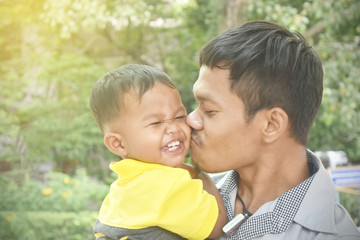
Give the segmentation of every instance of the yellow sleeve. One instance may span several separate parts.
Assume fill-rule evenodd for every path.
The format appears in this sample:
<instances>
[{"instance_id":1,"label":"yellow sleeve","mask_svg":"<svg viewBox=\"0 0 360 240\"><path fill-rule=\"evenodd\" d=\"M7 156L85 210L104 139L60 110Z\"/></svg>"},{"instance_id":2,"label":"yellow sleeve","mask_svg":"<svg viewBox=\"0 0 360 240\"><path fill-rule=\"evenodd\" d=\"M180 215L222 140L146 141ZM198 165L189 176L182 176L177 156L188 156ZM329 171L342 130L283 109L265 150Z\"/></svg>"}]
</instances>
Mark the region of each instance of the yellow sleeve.
<instances>
[{"instance_id":1,"label":"yellow sleeve","mask_svg":"<svg viewBox=\"0 0 360 240\"><path fill-rule=\"evenodd\" d=\"M215 197L203 190L203 185L201 180L197 179L191 179L190 175L186 172L183 173L173 185L170 192L167 195L158 216L159 222L159 226L189 239L205 239L210 235L218 217L218 206Z\"/></svg>"}]
</instances>

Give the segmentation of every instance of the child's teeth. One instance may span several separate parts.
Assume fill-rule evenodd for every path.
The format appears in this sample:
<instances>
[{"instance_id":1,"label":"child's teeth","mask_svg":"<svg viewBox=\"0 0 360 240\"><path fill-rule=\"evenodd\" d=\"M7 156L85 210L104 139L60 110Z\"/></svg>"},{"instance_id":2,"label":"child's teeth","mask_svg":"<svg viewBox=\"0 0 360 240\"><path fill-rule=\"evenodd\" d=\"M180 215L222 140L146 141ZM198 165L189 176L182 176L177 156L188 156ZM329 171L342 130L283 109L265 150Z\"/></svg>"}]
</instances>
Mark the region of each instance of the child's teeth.
<instances>
[{"instance_id":1,"label":"child's teeth","mask_svg":"<svg viewBox=\"0 0 360 240\"><path fill-rule=\"evenodd\" d=\"M178 145L181 143L179 141L175 141L173 142L169 144L168 143L168 147L173 148L173 147ZM169 150L170 150L170 149L169 148Z\"/></svg>"}]
</instances>

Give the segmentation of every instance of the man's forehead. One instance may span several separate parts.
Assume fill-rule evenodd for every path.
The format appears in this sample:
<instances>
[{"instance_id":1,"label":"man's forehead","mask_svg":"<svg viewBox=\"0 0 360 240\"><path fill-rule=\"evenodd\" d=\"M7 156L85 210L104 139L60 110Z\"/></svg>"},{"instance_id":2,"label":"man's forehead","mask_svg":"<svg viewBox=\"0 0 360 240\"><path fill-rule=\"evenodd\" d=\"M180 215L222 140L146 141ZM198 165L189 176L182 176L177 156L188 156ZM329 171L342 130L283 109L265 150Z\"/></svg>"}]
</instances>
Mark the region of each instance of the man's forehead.
<instances>
[{"instance_id":1,"label":"man's forehead","mask_svg":"<svg viewBox=\"0 0 360 240\"><path fill-rule=\"evenodd\" d=\"M215 97L217 96L216 91L216 89L211 88L210 85L207 84L206 81L198 79L194 84L193 87L193 93L197 101L203 101L216 102L216 98Z\"/></svg>"},{"instance_id":2,"label":"man's forehead","mask_svg":"<svg viewBox=\"0 0 360 240\"><path fill-rule=\"evenodd\" d=\"M193 90L194 94L200 92L202 92L206 91L208 83L211 79L211 69L206 66L201 66L199 73L198 79L195 82L193 86Z\"/></svg>"},{"instance_id":3,"label":"man's forehead","mask_svg":"<svg viewBox=\"0 0 360 240\"><path fill-rule=\"evenodd\" d=\"M211 101L216 102L216 97L220 94L231 94L230 89L227 70L223 70L218 68L211 68L203 65L200 69L200 73L198 78L193 86L193 94L197 100L207 100Z\"/></svg>"}]
</instances>

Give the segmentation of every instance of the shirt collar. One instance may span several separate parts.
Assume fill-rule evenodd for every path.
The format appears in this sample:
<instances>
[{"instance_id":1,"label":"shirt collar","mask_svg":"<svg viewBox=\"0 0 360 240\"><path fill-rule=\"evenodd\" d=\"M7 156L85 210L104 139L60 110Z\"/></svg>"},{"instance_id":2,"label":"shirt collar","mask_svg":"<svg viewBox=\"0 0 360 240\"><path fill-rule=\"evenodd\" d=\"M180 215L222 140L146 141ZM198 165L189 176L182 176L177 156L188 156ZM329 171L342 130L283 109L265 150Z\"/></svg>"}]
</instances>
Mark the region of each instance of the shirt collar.
<instances>
[{"instance_id":1,"label":"shirt collar","mask_svg":"<svg viewBox=\"0 0 360 240\"><path fill-rule=\"evenodd\" d=\"M305 227L316 230L321 231L333 229L335 225L330 220L316 226L308 227L313 223L317 223L320 221L313 216L321 216L322 220L324 216L323 212L319 215L312 214L308 216L309 210L315 209L325 209L321 201L316 201L316 207L313 202L314 200L313 192L316 192L317 187L310 187L315 178L317 183L323 176L323 168L319 160L309 151L307 151L307 157L310 174L311 176L295 187L278 197L274 202L272 210L267 212L258 214L256 213L241 225L236 233L231 237L234 239L248 239L270 233L280 233L286 231L293 221L295 221ZM223 196L227 211L228 217L231 220L234 216L234 212L233 199L230 199L231 192L237 187L239 175L236 171L230 171L227 176L220 190L220 194ZM322 200L323 202L328 194L324 192L316 194L318 195L322 194ZM334 219L331 215L333 215L333 211L326 216L330 219ZM327 205L334 201L327 199ZM309 218L315 218L310 222Z\"/></svg>"},{"instance_id":2,"label":"shirt collar","mask_svg":"<svg viewBox=\"0 0 360 240\"><path fill-rule=\"evenodd\" d=\"M116 173L117 173L118 177L118 181L123 182L127 182L133 179L147 171L149 171L159 167L162 165L152 163L148 163L139 161L132 159L124 159L117 162L113 162L109 165L110 169Z\"/></svg>"},{"instance_id":3,"label":"shirt collar","mask_svg":"<svg viewBox=\"0 0 360 240\"><path fill-rule=\"evenodd\" d=\"M319 158L315 156L312 152L308 151L308 155L313 159L313 162L319 169L314 176L312 183L307 192L307 193L302 202L298 212L295 217L294 221L307 228L316 231L320 232L335 233L336 229L334 219L334 208L336 200L336 190L332 181L328 173L323 166Z\"/></svg>"}]
</instances>

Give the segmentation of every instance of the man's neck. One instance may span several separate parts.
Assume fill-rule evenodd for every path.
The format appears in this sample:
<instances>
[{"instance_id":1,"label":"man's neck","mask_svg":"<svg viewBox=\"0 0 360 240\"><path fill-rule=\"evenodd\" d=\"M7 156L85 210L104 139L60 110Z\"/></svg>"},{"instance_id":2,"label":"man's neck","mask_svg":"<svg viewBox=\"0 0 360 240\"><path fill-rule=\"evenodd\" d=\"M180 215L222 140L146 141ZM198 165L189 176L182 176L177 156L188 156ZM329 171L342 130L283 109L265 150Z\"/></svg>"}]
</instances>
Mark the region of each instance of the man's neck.
<instances>
[{"instance_id":1,"label":"man's neck","mask_svg":"<svg viewBox=\"0 0 360 240\"><path fill-rule=\"evenodd\" d=\"M259 157L253 165L238 170L240 175L238 187L238 193L241 197L248 211L253 213L265 203L274 200L309 177L309 170L306 155L306 151L303 146L298 145L294 145L290 148L281 147L281 151L264 151ZM243 211L242 206L240 201L235 201L235 214L239 213Z\"/></svg>"}]
</instances>

